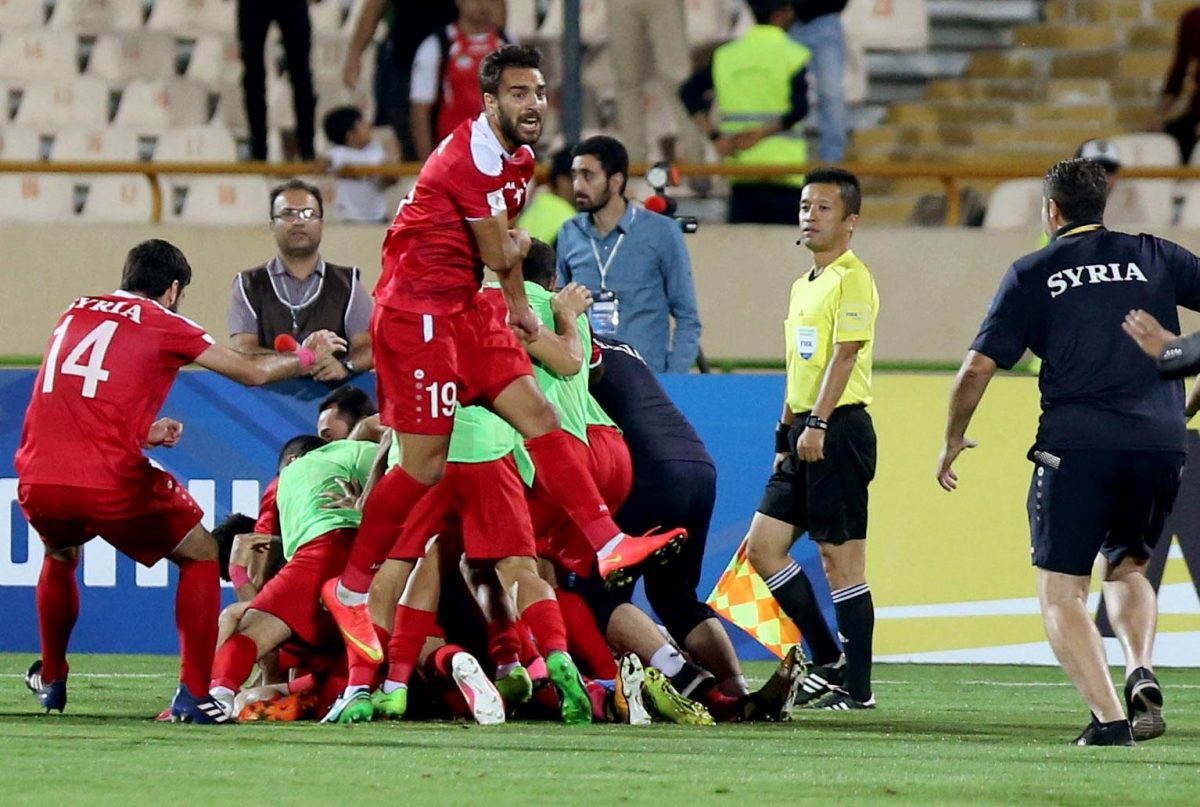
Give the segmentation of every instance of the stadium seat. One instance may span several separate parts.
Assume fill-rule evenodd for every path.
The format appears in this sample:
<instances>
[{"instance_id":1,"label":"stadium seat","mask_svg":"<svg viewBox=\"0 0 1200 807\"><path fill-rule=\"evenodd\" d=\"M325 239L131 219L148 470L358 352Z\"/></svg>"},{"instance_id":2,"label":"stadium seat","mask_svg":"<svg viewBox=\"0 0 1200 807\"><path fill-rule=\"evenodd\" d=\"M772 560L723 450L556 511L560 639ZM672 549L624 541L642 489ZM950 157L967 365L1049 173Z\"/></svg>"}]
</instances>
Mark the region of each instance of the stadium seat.
<instances>
[{"instance_id":1,"label":"stadium seat","mask_svg":"<svg viewBox=\"0 0 1200 807\"><path fill-rule=\"evenodd\" d=\"M349 39L345 36L314 37L310 60L311 69L316 83L330 78L340 82L345 61L349 48ZM370 88L373 83L375 60L374 46L369 44L362 57L362 70L358 85Z\"/></svg>"},{"instance_id":2,"label":"stadium seat","mask_svg":"<svg viewBox=\"0 0 1200 807\"><path fill-rule=\"evenodd\" d=\"M869 50L922 50L928 47L930 39L929 15L926 0L850 0L843 12L843 25L848 30L861 31L864 46Z\"/></svg>"},{"instance_id":3,"label":"stadium seat","mask_svg":"<svg viewBox=\"0 0 1200 807\"><path fill-rule=\"evenodd\" d=\"M153 155L154 161L208 162L233 162L237 160L237 145L233 136L227 128L218 122L204 125L175 128L166 131L158 138Z\"/></svg>"},{"instance_id":4,"label":"stadium seat","mask_svg":"<svg viewBox=\"0 0 1200 807\"><path fill-rule=\"evenodd\" d=\"M190 35L205 33L213 33L231 36L236 33L236 3L229 0L155 0L145 26L151 29L180 33L185 31Z\"/></svg>"},{"instance_id":5,"label":"stadium seat","mask_svg":"<svg viewBox=\"0 0 1200 807\"><path fill-rule=\"evenodd\" d=\"M174 75L176 47L174 37L166 32L144 32L105 34L97 37L87 64L86 72L104 79L112 86L120 87L137 78L157 79Z\"/></svg>"},{"instance_id":6,"label":"stadium seat","mask_svg":"<svg viewBox=\"0 0 1200 807\"><path fill-rule=\"evenodd\" d=\"M1184 195L1177 226L1183 229L1195 230L1200 229L1200 182L1190 182Z\"/></svg>"},{"instance_id":7,"label":"stadium seat","mask_svg":"<svg viewBox=\"0 0 1200 807\"><path fill-rule=\"evenodd\" d=\"M685 0L685 11L688 42L693 49L715 46L731 39L735 14L727 0Z\"/></svg>"},{"instance_id":8,"label":"stadium seat","mask_svg":"<svg viewBox=\"0 0 1200 807\"><path fill-rule=\"evenodd\" d=\"M145 176L138 174L110 174L87 177L87 194L79 216L80 221L111 223L128 223L148 222L152 219L153 203L150 183Z\"/></svg>"},{"instance_id":9,"label":"stadium seat","mask_svg":"<svg viewBox=\"0 0 1200 807\"><path fill-rule=\"evenodd\" d=\"M205 124L209 119L208 90L203 84L186 79L171 79L163 81L136 79L129 84L123 93L113 123L117 126L122 126L134 129L141 133L161 133L173 127Z\"/></svg>"},{"instance_id":10,"label":"stadium seat","mask_svg":"<svg viewBox=\"0 0 1200 807\"><path fill-rule=\"evenodd\" d=\"M524 42L534 39L537 35L537 0L507 0L507 13L506 32L517 41Z\"/></svg>"},{"instance_id":11,"label":"stadium seat","mask_svg":"<svg viewBox=\"0 0 1200 807\"><path fill-rule=\"evenodd\" d=\"M1173 167L1181 164L1181 156L1178 142L1171 136L1163 133L1143 132L1118 135L1108 139L1117 147L1123 165L1129 167Z\"/></svg>"},{"instance_id":12,"label":"stadium seat","mask_svg":"<svg viewBox=\"0 0 1200 807\"><path fill-rule=\"evenodd\" d=\"M240 89L227 89L219 95L212 121L223 125L237 136L245 136L248 131L248 127L243 97Z\"/></svg>"},{"instance_id":13,"label":"stadium seat","mask_svg":"<svg viewBox=\"0 0 1200 807\"><path fill-rule=\"evenodd\" d=\"M73 76L68 78L31 81L26 84L14 122L20 125L38 129L44 132L54 132L77 126L102 127L108 122L109 90L100 79L89 76Z\"/></svg>"},{"instance_id":14,"label":"stadium seat","mask_svg":"<svg viewBox=\"0 0 1200 807\"><path fill-rule=\"evenodd\" d=\"M74 33L60 30L40 29L5 31L0 38L0 78L17 80L63 78L76 75L78 71L78 38Z\"/></svg>"},{"instance_id":15,"label":"stadium seat","mask_svg":"<svg viewBox=\"0 0 1200 807\"><path fill-rule=\"evenodd\" d=\"M602 0L580 0L580 33L583 44L589 46L602 46L607 40L606 3ZM543 42L558 41L562 37L564 21L564 11L562 2L557 1L550 4L541 26L528 38ZM509 16L513 15L510 9Z\"/></svg>"},{"instance_id":16,"label":"stadium seat","mask_svg":"<svg viewBox=\"0 0 1200 807\"><path fill-rule=\"evenodd\" d=\"M344 5L341 0L325 0L322 2L310 3L309 11L311 26L314 38L321 36L335 35L341 30L343 22Z\"/></svg>"},{"instance_id":17,"label":"stadium seat","mask_svg":"<svg viewBox=\"0 0 1200 807\"><path fill-rule=\"evenodd\" d=\"M1118 229L1144 228L1151 231L1171 226L1174 218L1174 200L1175 180L1150 179L1128 180L1119 180L1111 191L1106 208L1105 225Z\"/></svg>"},{"instance_id":18,"label":"stadium seat","mask_svg":"<svg viewBox=\"0 0 1200 807\"><path fill-rule=\"evenodd\" d=\"M114 31L135 30L143 25L143 0L55 0L54 9L48 24L52 27L79 31L92 34ZM36 0L25 0L32 3Z\"/></svg>"},{"instance_id":19,"label":"stadium seat","mask_svg":"<svg viewBox=\"0 0 1200 807\"><path fill-rule=\"evenodd\" d=\"M197 37L186 68L185 77L202 82L214 91L224 92L230 90L236 90L240 97L242 67L238 42L235 38L215 35L204 35Z\"/></svg>"},{"instance_id":20,"label":"stadium seat","mask_svg":"<svg viewBox=\"0 0 1200 807\"><path fill-rule=\"evenodd\" d=\"M50 152L50 161L79 161L96 162L117 161L121 162L136 161L140 158L138 138L133 131L112 127L89 129L68 129L55 136Z\"/></svg>"},{"instance_id":21,"label":"stadium seat","mask_svg":"<svg viewBox=\"0 0 1200 807\"><path fill-rule=\"evenodd\" d=\"M989 199L983 222L984 229L1011 229L1035 226L1040 224L1042 189L1042 180L1033 178L1008 180L1000 184L993 190Z\"/></svg>"},{"instance_id":22,"label":"stadium seat","mask_svg":"<svg viewBox=\"0 0 1200 807\"><path fill-rule=\"evenodd\" d=\"M57 222L69 220L74 217L74 182L70 176L63 174L26 174L6 173L0 175L0 221L35 222Z\"/></svg>"},{"instance_id":23,"label":"stadium seat","mask_svg":"<svg viewBox=\"0 0 1200 807\"><path fill-rule=\"evenodd\" d=\"M29 0L0 0L0 29L7 31L12 31L24 28L35 28L41 26L45 21L45 7L43 3Z\"/></svg>"},{"instance_id":24,"label":"stadium seat","mask_svg":"<svg viewBox=\"0 0 1200 807\"><path fill-rule=\"evenodd\" d=\"M0 130L0 158L7 161L22 160L36 160L41 158L41 136L36 130L28 128L15 126L7 126Z\"/></svg>"},{"instance_id":25,"label":"stadium seat","mask_svg":"<svg viewBox=\"0 0 1200 807\"><path fill-rule=\"evenodd\" d=\"M869 88L869 70L866 60L865 47L862 41L861 32L856 30L846 29L844 38L846 55L844 83L845 101L850 104L862 103L867 100Z\"/></svg>"},{"instance_id":26,"label":"stadium seat","mask_svg":"<svg viewBox=\"0 0 1200 807\"><path fill-rule=\"evenodd\" d=\"M191 181L178 218L180 222L199 224L250 224L265 223L268 217L268 206L269 184L265 179L255 176L197 176Z\"/></svg>"}]
</instances>

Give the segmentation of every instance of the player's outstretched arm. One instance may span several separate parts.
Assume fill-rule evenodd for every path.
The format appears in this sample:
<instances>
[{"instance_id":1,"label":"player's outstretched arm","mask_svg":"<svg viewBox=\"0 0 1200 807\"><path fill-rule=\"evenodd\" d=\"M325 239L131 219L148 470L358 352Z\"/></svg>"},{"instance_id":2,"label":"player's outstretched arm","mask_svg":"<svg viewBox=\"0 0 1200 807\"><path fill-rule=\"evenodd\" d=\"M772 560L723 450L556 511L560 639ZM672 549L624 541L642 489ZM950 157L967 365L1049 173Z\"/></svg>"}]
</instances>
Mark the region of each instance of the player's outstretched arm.
<instances>
[{"instance_id":1,"label":"player's outstretched arm","mask_svg":"<svg viewBox=\"0 0 1200 807\"><path fill-rule=\"evenodd\" d=\"M154 421L142 446L146 448L161 446L165 448L172 448L177 445L182 435L184 427L183 423L172 418L164 417Z\"/></svg>"},{"instance_id":2,"label":"player's outstretched arm","mask_svg":"<svg viewBox=\"0 0 1200 807\"><path fill-rule=\"evenodd\" d=\"M938 482L947 491L956 490L958 478L952 468L953 463L963 450L977 446L977 442L965 438L965 432L981 399L997 369L996 361L984 354L971 350L967 355L956 377L952 390L944 445L940 454L937 475Z\"/></svg>"},{"instance_id":3,"label":"player's outstretched arm","mask_svg":"<svg viewBox=\"0 0 1200 807\"><path fill-rule=\"evenodd\" d=\"M220 345L212 345L195 359L197 364L247 386L260 386L300 376L311 366L312 361L305 361L303 352L278 353L274 352L249 356ZM320 361L338 350L344 350L346 346L345 340L329 331L318 331L305 340L305 349L311 351L311 360Z\"/></svg>"},{"instance_id":4,"label":"player's outstretched arm","mask_svg":"<svg viewBox=\"0 0 1200 807\"><path fill-rule=\"evenodd\" d=\"M521 265L530 248L531 240L528 232L520 229L509 229L506 213L498 213L489 219L473 220L469 223L480 250L482 261L496 273L508 310L508 323L527 341L531 342L537 339L540 328L540 321L529 305L524 288L524 279Z\"/></svg>"},{"instance_id":5,"label":"player's outstretched arm","mask_svg":"<svg viewBox=\"0 0 1200 807\"><path fill-rule=\"evenodd\" d=\"M1165 378L1174 380L1196 373L1200 368L1200 332L1181 337L1164 328L1153 315L1141 310L1133 310L1128 313L1121 328L1148 356L1156 361L1158 372ZM1192 401L1189 395L1189 416L1196 413L1191 407Z\"/></svg>"}]
</instances>

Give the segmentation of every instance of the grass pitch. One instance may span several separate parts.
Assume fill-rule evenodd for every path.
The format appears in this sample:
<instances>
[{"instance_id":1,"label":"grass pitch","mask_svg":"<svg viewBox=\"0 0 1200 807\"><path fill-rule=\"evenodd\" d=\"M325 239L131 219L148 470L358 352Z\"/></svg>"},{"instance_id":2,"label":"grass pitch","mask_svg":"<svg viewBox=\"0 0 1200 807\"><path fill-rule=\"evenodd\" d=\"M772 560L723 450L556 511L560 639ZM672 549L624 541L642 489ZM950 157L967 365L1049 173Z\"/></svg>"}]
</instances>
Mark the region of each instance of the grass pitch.
<instances>
[{"instance_id":1,"label":"grass pitch","mask_svg":"<svg viewBox=\"0 0 1200 807\"><path fill-rule=\"evenodd\" d=\"M169 703L178 669L168 657L74 655L67 714L42 715L20 678L31 656L0 653L0 800L5 804L160 804L169 799L185 804L448 804L745 804L817 802L850 804L1084 804L1123 803L1197 804L1200 792L1200 670L1165 670L1160 673L1167 699L1168 735L1133 749L1073 748L1064 744L1082 730L1087 713L1056 668L884 665L876 667L878 710L862 713L803 713L797 723L724 725L706 729L668 725L568 727L543 723L514 723L491 728L449 723L397 723L339 727L308 724L256 724L221 727L156 724L149 719ZM749 664L748 676L762 681L773 665Z\"/></svg>"}]
</instances>

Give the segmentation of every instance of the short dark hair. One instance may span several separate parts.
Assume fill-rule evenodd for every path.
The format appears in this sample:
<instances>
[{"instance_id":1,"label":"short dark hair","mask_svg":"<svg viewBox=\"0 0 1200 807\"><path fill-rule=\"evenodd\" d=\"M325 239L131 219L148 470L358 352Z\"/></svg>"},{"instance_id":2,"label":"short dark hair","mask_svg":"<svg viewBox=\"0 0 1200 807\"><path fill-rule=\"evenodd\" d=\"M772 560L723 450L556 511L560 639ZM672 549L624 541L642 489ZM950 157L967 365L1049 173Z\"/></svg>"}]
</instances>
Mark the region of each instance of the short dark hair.
<instances>
[{"instance_id":1,"label":"short dark hair","mask_svg":"<svg viewBox=\"0 0 1200 807\"><path fill-rule=\"evenodd\" d=\"M572 159L579 156L592 156L599 162L607 177L620 173L624 180L619 191L623 196L629 175L629 158L627 150L619 140L613 137L604 135L596 135L585 139L575 146L571 152Z\"/></svg>"},{"instance_id":2,"label":"short dark hair","mask_svg":"<svg viewBox=\"0 0 1200 807\"><path fill-rule=\"evenodd\" d=\"M311 451L327 445L326 441L315 435L304 434L294 437L287 441L281 450L278 461L277 470L282 471L286 466L289 458L300 458Z\"/></svg>"},{"instance_id":3,"label":"short dark hair","mask_svg":"<svg viewBox=\"0 0 1200 807\"><path fill-rule=\"evenodd\" d=\"M541 51L532 45L506 44L488 54L481 63L479 73L479 82L482 93L497 96L504 70L510 68L540 69L542 58Z\"/></svg>"},{"instance_id":4,"label":"short dark hair","mask_svg":"<svg viewBox=\"0 0 1200 807\"><path fill-rule=\"evenodd\" d=\"M556 264L556 253L554 248L548 244L537 239L532 239L530 249L522 264L522 270L524 279L535 283L548 290L553 284L557 269Z\"/></svg>"},{"instance_id":5,"label":"short dark hair","mask_svg":"<svg viewBox=\"0 0 1200 807\"><path fill-rule=\"evenodd\" d=\"M378 410L370 395L359 387L348 384L336 389L320 402L317 412L322 412L330 408L336 408L338 415L350 421L352 425L366 417L377 414Z\"/></svg>"},{"instance_id":6,"label":"short dark hair","mask_svg":"<svg viewBox=\"0 0 1200 807\"><path fill-rule=\"evenodd\" d=\"M256 525L256 520L241 513L232 513L212 530L212 534L218 544L218 556L219 574L222 580L230 580L229 569L233 540L239 534L253 533Z\"/></svg>"},{"instance_id":7,"label":"short dark hair","mask_svg":"<svg viewBox=\"0 0 1200 807\"><path fill-rule=\"evenodd\" d=\"M1058 162L1046 172L1043 182L1043 195L1056 203L1067 222L1102 221L1107 199L1107 178L1105 168L1096 161L1086 158L1075 158Z\"/></svg>"},{"instance_id":8,"label":"short dark hair","mask_svg":"<svg viewBox=\"0 0 1200 807\"><path fill-rule=\"evenodd\" d=\"M844 204L846 216L857 214L861 212L862 197L861 186L857 177L851 172L844 169L832 167L814 169L805 176L804 187L813 184L832 184L838 186L839 194Z\"/></svg>"},{"instance_id":9,"label":"short dark hair","mask_svg":"<svg viewBox=\"0 0 1200 807\"><path fill-rule=\"evenodd\" d=\"M571 173L572 155L572 147L565 146L552 154L550 160L549 177L549 182L552 183L560 176L565 176L569 177Z\"/></svg>"},{"instance_id":10,"label":"short dark hair","mask_svg":"<svg viewBox=\"0 0 1200 807\"><path fill-rule=\"evenodd\" d=\"M775 13L792 5L793 0L747 0L755 20L757 24L764 25L769 24L771 18Z\"/></svg>"},{"instance_id":11,"label":"short dark hair","mask_svg":"<svg viewBox=\"0 0 1200 807\"><path fill-rule=\"evenodd\" d=\"M269 215L273 217L274 202L279 195L288 191L300 190L312 195L318 201L319 213L323 218L323 198L320 189L314 185L298 178L294 178L272 188L269 200Z\"/></svg>"},{"instance_id":12,"label":"short dark hair","mask_svg":"<svg viewBox=\"0 0 1200 807\"><path fill-rule=\"evenodd\" d=\"M347 105L333 109L326 114L323 121L323 129L328 140L337 145L346 145L347 136L359 123L364 118L362 113L357 107Z\"/></svg>"},{"instance_id":13,"label":"short dark hair","mask_svg":"<svg viewBox=\"0 0 1200 807\"><path fill-rule=\"evenodd\" d=\"M181 292L190 282L193 274L190 265L180 249L169 242L161 239L149 239L138 244L128 252L123 268L120 288L125 291L143 294L156 299L169 290L173 282L178 281Z\"/></svg>"}]
</instances>

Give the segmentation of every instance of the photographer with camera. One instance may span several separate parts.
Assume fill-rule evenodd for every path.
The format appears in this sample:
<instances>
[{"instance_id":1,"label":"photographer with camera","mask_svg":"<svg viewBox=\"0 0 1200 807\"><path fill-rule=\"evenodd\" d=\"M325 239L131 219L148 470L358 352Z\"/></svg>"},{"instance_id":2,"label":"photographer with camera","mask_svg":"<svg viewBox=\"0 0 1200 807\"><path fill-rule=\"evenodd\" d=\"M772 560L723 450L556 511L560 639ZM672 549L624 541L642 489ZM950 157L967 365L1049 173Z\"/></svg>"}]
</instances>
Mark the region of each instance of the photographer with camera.
<instances>
[{"instance_id":1,"label":"photographer with camera","mask_svg":"<svg viewBox=\"0 0 1200 807\"><path fill-rule=\"evenodd\" d=\"M619 140L606 136L593 136L573 148L571 172L576 206L581 212L564 225L557 240L559 286L574 281L590 289L594 302L589 316L596 336L615 338L634 346L656 372L687 373L698 358L701 328L689 258L678 221L631 202L624 196L629 169L628 152Z\"/></svg>"}]
</instances>

